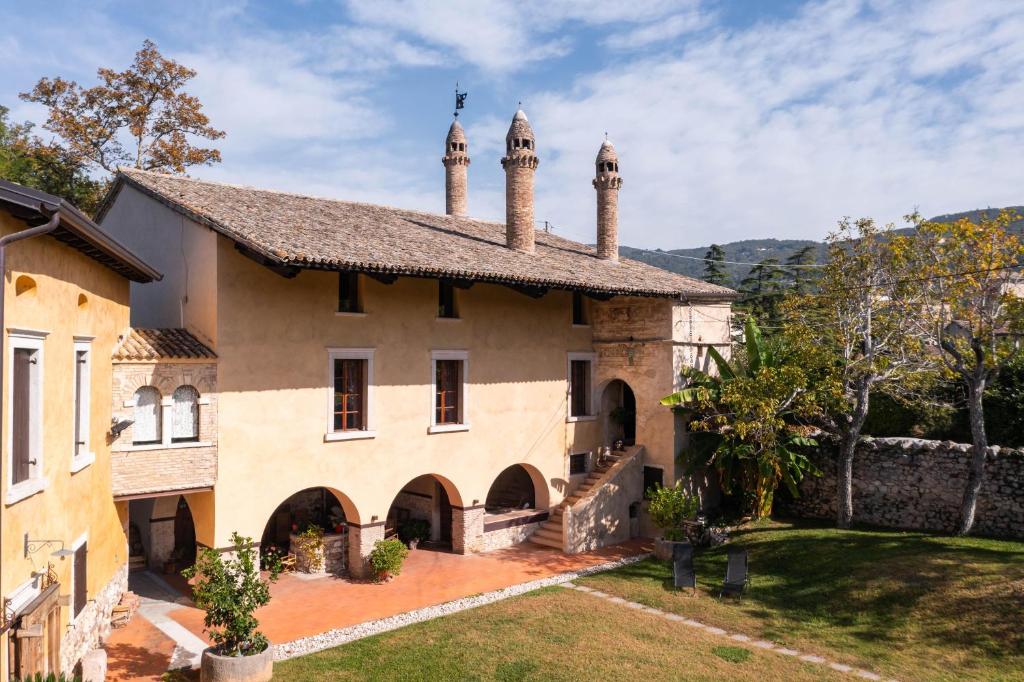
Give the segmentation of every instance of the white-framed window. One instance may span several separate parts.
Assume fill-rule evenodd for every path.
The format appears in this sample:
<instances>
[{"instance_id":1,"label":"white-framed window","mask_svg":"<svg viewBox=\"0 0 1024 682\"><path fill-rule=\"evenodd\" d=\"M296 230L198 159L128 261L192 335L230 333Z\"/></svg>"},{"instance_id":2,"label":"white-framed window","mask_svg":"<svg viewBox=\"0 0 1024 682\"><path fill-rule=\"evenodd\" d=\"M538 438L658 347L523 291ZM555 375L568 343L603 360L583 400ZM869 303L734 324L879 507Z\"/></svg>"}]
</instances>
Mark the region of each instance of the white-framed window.
<instances>
[{"instance_id":1,"label":"white-framed window","mask_svg":"<svg viewBox=\"0 0 1024 682\"><path fill-rule=\"evenodd\" d=\"M73 411L74 415L71 470L76 473L95 461L95 454L91 451L89 434L90 430L91 400L91 366L92 352L91 337L76 337L74 345L73 396L74 402Z\"/></svg>"},{"instance_id":2,"label":"white-framed window","mask_svg":"<svg viewBox=\"0 0 1024 682\"><path fill-rule=\"evenodd\" d=\"M376 436L374 428L374 349L364 348L328 348L328 411L325 441L334 441L372 438Z\"/></svg>"},{"instance_id":3,"label":"white-framed window","mask_svg":"<svg viewBox=\"0 0 1024 682\"><path fill-rule=\"evenodd\" d=\"M137 389L134 395L133 418L134 422L132 426L133 445L149 445L162 443L162 397L159 390L153 386L142 386Z\"/></svg>"},{"instance_id":4,"label":"white-framed window","mask_svg":"<svg viewBox=\"0 0 1024 682\"><path fill-rule=\"evenodd\" d=\"M8 382L8 408L7 479L6 504L10 505L46 488L46 480L43 474L43 381L44 341L48 332L10 329L8 333L8 365L10 369L10 378Z\"/></svg>"},{"instance_id":5,"label":"white-framed window","mask_svg":"<svg viewBox=\"0 0 1024 682\"><path fill-rule=\"evenodd\" d=\"M190 385L182 385L175 390L172 397L171 418L171 443L197 442L199 438L199 407L200 395L197 389Z\"/></svg>"},{"instance_id":6,"label":"white-framed window","mask_svg":"<svg viewBox=\"0 0 1024 682\"><path fill-rule=\"evenodd\" d=\"M595 353L577 353L568 353L567 376L567 391L568 421L582 421L595 419L594 378L595 373L596 357Z\"/></svg>"},{"instance_id":7,"label":"white-framed window","mask_svg":"<svg viewBox=\"0 0 1024 682\"><path fill-rule=\"evenodd\" d=\"M438 433L469 430L469 426L467 409L469 360L467 351L459 350L436 350L431 352L431 421L427 433Z\"/></svg>"}]
</instances>

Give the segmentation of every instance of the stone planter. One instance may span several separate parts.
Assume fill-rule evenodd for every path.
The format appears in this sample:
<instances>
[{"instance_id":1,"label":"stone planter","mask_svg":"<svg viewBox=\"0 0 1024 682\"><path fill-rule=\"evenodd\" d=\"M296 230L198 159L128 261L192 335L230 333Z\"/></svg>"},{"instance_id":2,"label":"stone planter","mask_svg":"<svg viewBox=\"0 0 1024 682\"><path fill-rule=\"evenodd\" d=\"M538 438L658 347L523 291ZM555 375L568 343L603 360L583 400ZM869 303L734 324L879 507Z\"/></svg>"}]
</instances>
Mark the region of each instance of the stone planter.
<instances>
[{"instance_id":1,"label":"stone planter","mask_svg":"<svg viewBox=\"0 0 1024 682\"><path fill-rule=\"evenodd\" d=\"M301 545L296 534L290 534L290 551L296 555L296 571L309 574L326 575L339 575L344 573L346 568L347 540L347 533L331 533L323 535L323 546L308 552L301 550Z\"/></svg>"},{"instance_id":2,"label":"stone planter","mask_svg":"<svg viewBox=\"0 0 1024 682\"><path fill-rule=\"evenodd\" d=\"M268 682L273 676L273 650L270 645L262 653L249 656L223 656L216 653L212 647L205 649L201 656L200 682Z\"/></svg>"},{"instance_id":3,"label":"stone planter","mask_svg":"<svg viewBox=\"0 0 1024 682\"><path fill-rule=\"evenodd\" d=\"M675 545L689 545L689 541L671 541L660 538L655 539L654 554L657 559L665 561L672 561L674 549Z\"/></svg>"}]
</instances>

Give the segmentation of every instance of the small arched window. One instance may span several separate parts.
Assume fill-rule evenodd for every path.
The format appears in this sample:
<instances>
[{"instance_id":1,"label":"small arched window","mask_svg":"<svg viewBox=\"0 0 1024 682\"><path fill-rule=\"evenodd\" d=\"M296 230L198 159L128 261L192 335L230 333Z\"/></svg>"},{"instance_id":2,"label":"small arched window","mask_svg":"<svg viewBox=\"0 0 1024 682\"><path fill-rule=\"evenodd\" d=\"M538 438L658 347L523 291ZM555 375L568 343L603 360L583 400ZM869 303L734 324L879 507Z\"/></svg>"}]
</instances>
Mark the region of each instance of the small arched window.
<instances>
[{"instance_id":1,"label":"small arched window","mask_svg":"<svg viewBox=\"0 0 1024 682\"><path fill-rule=\"evenodd\" d=\"M173 393L172 424L172 442L193 442L199 440L199 391L190 385L184 385L177 388Z\"/></svg>"},{"instance_id":2,"label":"small arched window","mask_svg":"<svg viewBox=\"0 0 1024 682\"><path fill-rule=\"evenodd\" d=\"M150 386L142 386L135 393L135 399L133 432L133 444L138 445L161 443L162 439L161 424L161 394L157 388Z\"/></svg>"}]
</instances>

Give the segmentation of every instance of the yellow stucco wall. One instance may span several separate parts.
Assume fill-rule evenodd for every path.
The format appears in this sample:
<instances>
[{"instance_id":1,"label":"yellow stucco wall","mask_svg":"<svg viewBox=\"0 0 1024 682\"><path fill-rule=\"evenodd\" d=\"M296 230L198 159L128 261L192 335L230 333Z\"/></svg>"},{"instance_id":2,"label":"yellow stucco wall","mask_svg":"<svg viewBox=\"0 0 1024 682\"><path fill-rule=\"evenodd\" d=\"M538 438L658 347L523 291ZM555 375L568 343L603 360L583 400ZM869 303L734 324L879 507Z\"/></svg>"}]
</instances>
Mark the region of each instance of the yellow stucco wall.
<instances>
[{"instance_id":1,"label":"yellow stucco wall","mask_svg":"<svg viewBox=\"0 0 1024 682\"><path fill-rule=\"evenodd\" d=\"M593 350L591 328L571 326L571 294L555 290L536 300L503 287L481 284L457 292L460 321L436 319L437 281L404 277L388 286L363 276L364 316L337 315L337 273L306 271L288 280L240 255L227 240L220 238L218 266L219 471L215 494L216 546L226 546L232 530L259 538L274 509L290 495L307 487L324 486L347 496L349 520L364 523L384 519L394 498L406 483L421 474L436 474L450 481L452 504L463 506L482 504L495 477L510 464L522 463L536 467L552 505L561 500L567 487L567 451L597 441L599 422L566 423L567 352ZM374 439L324 443L330 397L327 347L374 348ZM469 431L428 435L431 412L431 350L466 350L469 354L467 412Z\"/></svg>"},{"instance_id":2,"label":"yellow stucco wall","mask_svg":"<svg viewBox=\"0 0 1024 682\"><path fill-rule=\"evenodd\" d=\"M0 527L0 594L7 597L13 589L31 578L32 571L45 570L48 561L53 563L65 596L70 588L72 560L49 557L53 546L24 558L22 537L63 540L68 548L83 535L88 534L88 598L104 587L126 561L125 537L111 493L109 452L105 437L109 428L111 395L111 352L129 323L128 282L116 273L46 235L20 242L8 247L5 294L4 385L3 397L4 423L3 443L4 461L0 489L4 497ZM49 483L43 491L9 505L8 496L8 395L6 383L10 376L8 328L28 329L48 332L43 347L43 474ZM96 462L72 475L74 336L95 336L92 342L89 444ZM5 234L26 228L25 224L0 212L0 231ZM28 275L37 283L34 290L17 296L14 284L20 275ZM0 643L0 679L8 679L6 635ZM63 608L62 619L66 624L69 608ZM82 307L78 302L83 293L88 301Z\"/></svg>"}]
</instances>

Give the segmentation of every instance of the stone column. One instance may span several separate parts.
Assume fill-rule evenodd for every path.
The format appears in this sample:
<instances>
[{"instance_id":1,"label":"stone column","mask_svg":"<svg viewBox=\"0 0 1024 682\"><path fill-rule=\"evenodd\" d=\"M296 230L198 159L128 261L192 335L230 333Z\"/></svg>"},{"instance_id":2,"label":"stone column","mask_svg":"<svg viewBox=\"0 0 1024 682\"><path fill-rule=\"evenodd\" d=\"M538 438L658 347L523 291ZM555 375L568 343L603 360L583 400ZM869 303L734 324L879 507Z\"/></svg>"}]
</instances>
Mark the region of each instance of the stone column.
<instances>
[{"instance_id":1,"label":"stone column","mask_svg":"<svg viewBox=\"0 0 1024 682\"><path fill-rule=\"evenodd\" d=\"M175 540L174 533L175 519L171 518L150 519L150 542L148 562L150 568L159 571L163 569L163 564L169 560L174 548Z\"/></svg>"},{"instance_id":2,"label":"stone column","mask_svg":"<svg viewBox=\"0 0 1024 682\"><path fill-rule=\"evenodd\" d=\"M463 508L455 506L452 507L452 549L455 554L468 554L483 551L484 517L485 511L483 505L476 506Z\"/></svg>"},{"instance_id":3,"label":"stone column","mask_svg":"<svg viewBox=\"0 0 1024 682\"><path fill-rule=\"evenodd\" d=\"M371 577L371 569L369 563L369 556L376 542L384 539L384 526L382 522L360 526L355 524L348 524L348 549L349 557L348 561L349 575L356 578Z\"/></svg>"}]
</instances>

